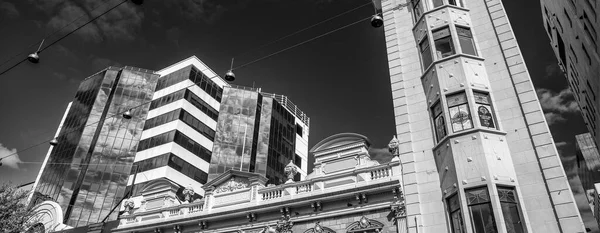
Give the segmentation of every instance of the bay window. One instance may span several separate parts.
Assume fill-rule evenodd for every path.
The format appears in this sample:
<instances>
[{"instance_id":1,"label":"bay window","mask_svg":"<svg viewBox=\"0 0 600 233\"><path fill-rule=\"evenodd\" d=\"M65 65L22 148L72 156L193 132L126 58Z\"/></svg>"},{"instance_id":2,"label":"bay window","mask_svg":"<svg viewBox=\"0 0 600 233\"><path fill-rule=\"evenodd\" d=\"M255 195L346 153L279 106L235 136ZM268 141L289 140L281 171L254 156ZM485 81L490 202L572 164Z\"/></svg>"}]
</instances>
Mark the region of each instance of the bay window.
<instances>
[{"instance_id":1,"label":"bay window","mask_svg":"<svg viewBox=\"0 0 600 233\"><path fill-rule=\"evenodd\" d=\"M432 62L432 56L430 47L429 42L427 37L424 37L419 44L420 51L424 69L427 69Z\"/></svg>"},{"instance_id":2,"label":"bay window","mask_svg":"<svg viewBox=\"0 0 600 233\"><path fill-rule=\"evenodd\" d=\"M451 55L455 54L455 51L449 27L445 27L445 28L437 30L432 33L433 34L433 38L436 50L437 59L439 59L447 57Z\"/></svg>"},{"instance_id":3,"label":"bay window","mask_svg":"<svg viewBox=\"0 0 600 233\"><path fill-rule=\"evenodd\" d=\"M490 200L489 191L488 193L487 185L483 187L467 190L465 190L465 193L470 214L473 230L474 233L498 233L497 229Z\"/></svg>"},{"instance_id":4,"label":"bay window","mask_svg":"<svg viewBox=\"0 0 600 233\"><path fill-rule=\"evenodd\" d=\"M447 135L447 134L444 115L442 110L442 106L440 101L438 101L431 109L432 116L434 121L434 125L436 133L436 137L438 142Z\"/></svg>"},{"instance_id":5,"label":"bay window","mask_svg":"<svg viewBox=\"0 0 600 233\"><path fill-rule=\"evenodd\" d=\"M457 30L458 38L462 51L462 53L477 56L477 54L474 41L473 40L472 33L470 29L469 28L457 26L456 28Z\"/></svg>"},{"instance_id":6,"label":"bay window","mask_svg":"<svg viewBox=\"0 0 600 233\"><path fill-rule=\"evenodd\" d=\"M457 132L468 129L473 128L473 126L469 108L465 91L460 93L454 94L447 96L447 101L450 118L451 123L453 132Z\"/></svg>"},{"instance_id":7,"label":"bay window","mask_svg":"<svg viewBox=\"0 0 600 233\"><path fill-rule=\"evenodd\" d=\"M474 91L476 92L473 92L475 100L477 113L481 127L488 128L496 128L496 126L494 122L493 110L491 104L491 100L488 93L478 92Z\"/></svg>"},{"instance_id":8,"label":"bay window","mask_svg":"<svg viewBox=\"0 0 600 233\"><path fill-rule=\"evenodd\" d=\"M501 203L501 207L506 228L508 233L523 233L524 231L519 211L519 208L514 188L502 187L498 187L498 195Z\"/></svg>"},{"instance_id":9,"label":"bay window","mask_svg":"<svg viewBox=\"0 0 600 233\"><path fill-rule=\"evenodd\" d=\"M449 211L452 233L463 233L465 232L462 215L460 207L460 203L458 198L458 194L454 194L454 195L447 199L448 211Z\"/></svg>"},{"instance_id":10,"label":"bay window","mask_svg":"<svg viewBox=\"0 0 600 233\"><path fill-rule=\"evenodd\" d=\"M421 0L413 0L413 11L415 19L415 22L419 20L419 19L423 13L423 9Z\"/></svg>"}]
</instances>

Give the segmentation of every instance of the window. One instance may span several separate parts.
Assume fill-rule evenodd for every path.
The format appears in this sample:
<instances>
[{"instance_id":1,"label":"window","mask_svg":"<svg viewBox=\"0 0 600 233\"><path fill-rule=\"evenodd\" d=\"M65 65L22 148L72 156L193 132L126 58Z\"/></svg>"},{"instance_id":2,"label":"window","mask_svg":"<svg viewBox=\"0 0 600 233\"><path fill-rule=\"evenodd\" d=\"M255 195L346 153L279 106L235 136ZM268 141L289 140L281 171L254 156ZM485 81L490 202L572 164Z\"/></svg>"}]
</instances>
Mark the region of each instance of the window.
<instances>
[{"instance_id":1,"label":"window","mask_svg":"<svg viewBox=\"0 0 600 233\"><path fill-rule=\"evenodd\" d=\"M561 36L560 33L557 32L556 34L557 36L557 41L558 47L559 57L561 61L563 66L566 67L566 59L565 46Z\"/></svg>"},{"instance_id":2,"label":"window","mask_svg":"<svg viewBox=\"0 0 600 233\"><path fill-rule=\"evenodd\" d=\"M437 102L437 103L433 105L431 112L434 120L434 124L435 128L437 141L440 142L442 138L444 138L447 134L444 115L442 110L442 106L440 101Z\"/></svg>"},{"instance_id":3,"label":"window","mask_svg":"<svg viewBox=\"0 0 600 233\"><path fill-rule=\"evenodd\" d=\"M294 162L294 163L297 167L301 169L302 167L302 160L300 156L296 154L295 153Z\"/></svg>"},{"instance_id":4,"label":"window","mask_svg":"<svg viewBox=\"0 0 600 233\"><path fill-rule=\"evenodd\" d=\"M206 114L208 116L214 120L216 121L218 118L218 112L212 107L204 101L199 97L189 90L186 90L184 98L190 103Z\"/></svg>"},{"instance_id":5,"label":"window","mask_svg":"<svg viewBox=\"0 0 600 233\"><path fill-rule=\"evenodd\" d=\"M463 2L463 0L448 0L449 4L452 5L456 6L463 7L465 6Z\"/></svg>"},{"instance_id":6,"label":"window","mask_svg":"<svg viewBox=\"0 0 600 233\"><path fill-rule=\"evenodd\" d=\"M146 120L144 125L143 130L149 129L172 121L176 120L180 113L180 109L176 109L176 110L160 115L150 119Z\"/></svg>"},{"instance_id":7,"label":"window","mask_svg":"<svg viewBox=\"0 0 600 233\"><path fill-rule=\"evenodd\" d=\"M473 126L470 113L466 95L464 92L456 94L450 95L447 97L447 101L449 110L450 119L453 131L454 132L458 132L467 129L473 128Z\"/></svg>"},{"instance_id":8,"label":"window","mask_svg":"<svg viewBox=\"0 0 600 233\"><path fill-rule=\"evenodd\" d=\"M501 207L506 228L508 233L521 233L525 232L523 228L521 218L519 212L519 208L514 188L498 187L498 195L501 203Z\"/></svg>"},{"instance_id":9,"label":"window","mask_svg":"<svg viewBox=\"0 0 600 233\"><path fill-rule=\"evenodd\" d=\"M450 31L448 27L445 28L441 29L440 29L433 32L433 37L436 50L437 58L439 59L447 57L451 55L455 54L454 48Z\"/></svg>"},{"instance_id":10,"label":"window","mask_svg":"<svg viewBox=\"0 0 600 233\"><path fill-rule=\"evenodd\" d=\"M474 233L496 233L497 229L494 218L493 213L492 207L490 201L488 190L486 186L480 188L465 190L465 193L470 214L471 220L473 227Z\"/></svg>"},{"instance_id":11,"label":"window","mask_svg":"<svg viewBox=\"0 0 600 233\"><path fill-rule=\"evenodd\" d=\"M586 80L586 84L588 88L588 89L591 93L594 101L596 100L596 96L594 91L592 87L589 82L589 80Z\"/></svg>"},{"instance_id":12,"label":"window","mask_svg":"<svg viewBox=\"0 0 600 233\"><path fill-rule=\"evenodd\" d=\"M181 113L179 115L179 119L191 127L198 132L205 136L212 141L214 141L215 133L216 132L202 122L186 111L181 109Z\"/></svg>"},{"instance_id":13,"label":"window","mask_svg":"<svg viewBox=\"0 0 600 233\"><path fill-rule=\"evenodd\" d=\"M570 44L569 48L570 46L570 50L576 63L578 62L578 58L572 46Z\"/></svg>"},{"instance_id":14,"label":"window","mask_svg":"<svg viewBox=\"0 0 600 233\"><path fill-rule=\"evenodd\" d=\"M565 17L569 23L569 26L572 27L573 27L571 18L570 18L569 14L566 9L563 9L563 14L564 12Z\"/></svg>"},{"instance_id":15,"label":"window","mask_svg":"<svg viewBox=\"0 0 600 233\"><path fill-rule=\"evenodd\" d=\"M552 32L551 27L548 21L546 19L546 29L549 36L550 41L552 41Z\"/></svg>"},{"instance_id":16,"label":"window","mask_svg":"<svg viewBox=\"0 0 600 233\"><path fill-rule=\"evenodd\" d=\"M449 212L451 223L452 233L463 233L465 232L463 220L461 211L460 207L460 203L458 198L458 194L454 194L454 195L447 199L448 210Z\"/></svg>"},{"instance_id":17,"label":"window","mask_svg":"<svg viewBox=\"0 0 600 233\"><path fill-rule=\"evenodd\" d=\"M419 45L422 59L424 69L426 69L430 66L432 62L432 58L431 51L427 37L424 37L420 43Z\"/></svg>"},{"instance_id":18,"label":"window","mask_svg":"<svg viewBox=\"0 0 600 233\"><path fill-rule=\"evenodd\" d=\"M462 53L477 56L477 54L474 41L473 40L471 31L469 28L461 27L457 26L457 28L456 26L460 47L461 45Z\"/></svg>"},{"instance_id":19,"label":"window","mask_svg":"<svg viewBox=\"0 0 600 233\"><path fill-rule=\"evenodd\" d=\"M296 125L296 132L301 138L303 135L303 127L301 125L297 124Z\"/></svg>"},{"instance_id":20,"label":"window","mask_svg":"<svg viewBox=\"0 0 600 233\"><path fill-rule=\"evenodd\" d=\"M591 58L585 46L585 45L582 44L582 49L584 53L584 55L585 55L589 66L591 66L592 65Z\"/></svg>"},{"instance_id":21,"label":"window","mask_svg":"<svg viewBox=\"0 0 600 233\"><path fill-rule=\"evenodd\" d=\"M494 123L493 110L491 106L491 100L488 93L477 92L473 92L474 96L476 105L477 112L479 119L481 127L490 128L496 128L495 124Z\"/></svg>"},{"instance_id":22,"label":"window","mask_svg":"<svg viewBox=\"0 0 600 233\"><path fill-rule=\"evenodd\" d=\"M443 0L433 0L433 4L434 8L444 5Z\"/></svg>"},{"instance_id":23,"label":"window","mask_svg":"<svg viewBox=\"0 0 600 233\"><path fill-rule=\"evenodd\" d=\"M584 27L584 30L588 36L592 41L595 45L596 41L596 31L591 22L586 12L584 10L583 15L584 24L583 22Z\"/></svg>"},{"instance_id":24,"label":"window","mask_svg":"<svg viewBox=\"0 0 600 233\"><path fill-rule=\"evenodd\" d=\"M423 8L422 5L421 0L413 0L413 9L415 20L415 22L418 21L421 16L423 12Z\"/></svg>"}]
</instances>

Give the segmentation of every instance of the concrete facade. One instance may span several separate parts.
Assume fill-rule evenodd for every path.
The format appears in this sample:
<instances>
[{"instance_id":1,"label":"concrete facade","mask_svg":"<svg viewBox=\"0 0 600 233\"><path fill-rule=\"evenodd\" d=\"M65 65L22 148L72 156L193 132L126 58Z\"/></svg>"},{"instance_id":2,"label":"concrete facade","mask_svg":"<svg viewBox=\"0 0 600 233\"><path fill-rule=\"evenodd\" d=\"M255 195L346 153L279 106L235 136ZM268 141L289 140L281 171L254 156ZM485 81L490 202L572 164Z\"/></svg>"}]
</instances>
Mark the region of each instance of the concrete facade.
<instances>
[{"instance_id":1,"label":"concrete facade","mask_svg":"<svg viewBox=\"0 0 600 233\"><path fill-rule=\"evenodd\" d=\"M559 66L567 78L570 88L579 106L583 118L589 131L595 139L596 145L600 145L598 136L600 132L599 122L600 118L600 80L597 75L600 74L600 49L598 46L598 42L600 34L600 20L597 15L600 5L599 1L583 0L540 0L544 25L550 39L552 47L556 55Z\"/></svg>"},{"instance_id":2,"label":"concrete facade","mask_svg":"<svg viewBox=\"0 0 600 233\"><path fill-rule=\"evenodd\" d=\"M410 232L487 232L488 225L496 225L498 232L510 232L519 227L525 232L584 232L585 230L544 116L501 0L434 1L430 0L413 1L389 0L381 2L383 14L397 133L400 145L400 157L404 170L407 219L417 219L408 223ZM469 190L476 187L490 194L493 223L474 219ZM502 198L499 194L505 187L515 191L521 226L514 225L514 221L505 217ZM456 194L460 198L460 212L455 217L457 223L452 222L447 213L447 200ZM481 106L487 107L486 114L478 114Z\"/></svg>"}]
</instances>

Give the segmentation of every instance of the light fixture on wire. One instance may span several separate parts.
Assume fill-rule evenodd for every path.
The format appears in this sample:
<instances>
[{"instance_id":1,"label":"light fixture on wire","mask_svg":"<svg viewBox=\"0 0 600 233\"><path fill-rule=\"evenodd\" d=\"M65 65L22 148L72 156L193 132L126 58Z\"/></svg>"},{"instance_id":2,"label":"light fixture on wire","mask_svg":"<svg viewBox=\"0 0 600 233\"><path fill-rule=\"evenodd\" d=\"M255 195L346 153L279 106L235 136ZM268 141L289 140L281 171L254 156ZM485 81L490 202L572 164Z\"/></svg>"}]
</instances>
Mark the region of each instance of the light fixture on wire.
<instances>
[{"instance_id":1,"label":"light fixture on wire","mask_svg":"<svg viewBox=\"0 0 600 233\"><path fill-rule=\"evenodd\" d=\"M39 63L40 58L39 56L40 50L43 44L45 39L43 39L40 44L36 52L33 53L28 55L27 60L35 64Z\"/></svg>"},{"instance_id":2,"label":"light fixture on wire","mask_svg":"<svg viewBox=\"0 0 600 233\"><path fill-rule=\"evenodd\" d=\"M57 144L59 143L57 139L58 138L52 138L54 139L50 140L49 144L53 146L59 145Z\"/></svg>"},{"instance_id":3,"label":"light fixture on wire","mask_svg":"<svg viewBox=\"0 0 600 233\"><path fill-rule=\"evenodd\" d=\"M225 73L224 79L229 82L231 82L235 80L235 75L232 71L233 64L234 60L234 58L232 58L230 69L229 71Z\"/></svg>"},{"instance_id":4,"label":"light fixture on wire","mask_svg":"<svg viewBox=\"0 0 600 233\"><path fill-rule=\"evenodd\" d=\"M376 28L378 28L382 26L383 24L383 19L377 11L377 6L375 1L378 1L376 0L372 0L375 13L372 17L371 20L371 25Z\"/></svg>"},{"instance_id":5,"label":"light fixture on wire","mask_svg":"<svg viewBox=\"0 0 600 233\"><path fill-rule=\"evenodd\" d=\"M126 119L130 119L132 118L132 114L131 110L128 110L122 114L122 117Z\"/></svg>"}]
</instances>

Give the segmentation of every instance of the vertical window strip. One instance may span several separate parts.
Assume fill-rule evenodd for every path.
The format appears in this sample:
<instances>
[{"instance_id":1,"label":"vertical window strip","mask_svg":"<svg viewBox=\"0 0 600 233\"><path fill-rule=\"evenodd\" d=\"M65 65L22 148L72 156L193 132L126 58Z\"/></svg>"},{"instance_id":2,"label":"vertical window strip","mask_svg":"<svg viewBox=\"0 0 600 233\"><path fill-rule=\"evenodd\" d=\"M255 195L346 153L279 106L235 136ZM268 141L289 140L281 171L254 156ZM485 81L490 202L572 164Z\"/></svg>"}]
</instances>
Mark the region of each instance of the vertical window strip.
<instances>
[{"instance_id":1,"label":"vertical window strip","mask_svg":"<svg viewBox=\"0 0 600 233\"><path fill-rule=\"evenodd\" d=\"M449 27L445 27L437 30L432 32L432 34L436 50L436 57L437 59L441 59L452 55L455 54L455 51L452 38Z\"/></svg>"},{"instance_id":2,"label":"vertical window strip","mask_svg":"<svg viewBox=\"0 0 600 233\"><path fill-rule=\"evenodd\" d=\"M523 227L519 209L519 206L514 188L497 187L498 191L498 195L500 200L502 213L504 219L507 232L516 233L521 233L525 232Z\"/></svg>"},{"instance_id":3,"label":"vertical window strip","mask_svg":"<svg viewBox=\"0 0 600 233\"><path fill-rule=\"evenodd\" d=\"M473 91L475 100L477 113L479 118L481 127L497 129L497 125L495 124L495 120L494 113L491 102L491 99L488 93Z\"/></svg>"},{"instance_id":4,"label":"vertical window strip","mask_svg":"<svg viewBox=\"0 0 600 233\"><path fill-rule=\"evenodd\" d=\"M453 132L457 132L468 129L473 128L472 120L470 112L466 94L465 92L459 93L447 96L447 101L451 124Z\"/></svg>"},{"instance_id":5,"label":"vertical window strip","mask_svg":"<svg viewBox=\"0 0 600 233\"><path fill-rule=\"evenodd\" d=\"M463 233L465 232L463 219L462 216L462 212L460 208L460 202L458 198L458 193L447 199L448 211L450 216L450 220L452 231L452 233Z\"/></svg>"},{"instance_id":6,"label":"vertical window strip","mask_svg":"<svg viewBox=\"0 0 600 233\"><path fill-rule=\"evenodd\" d=\"M477 56L477 53L474 41L472 35L471 29L469 28L457 26L457 28L456 26L460 47L461 45L462 53Z\"/></svg>"},{"instance_id":7,"label":"vertical window strip","mask_svg":"<svg viewBox=\"0 0 600 233\"><path fill-rule=\"evenodd\" d=\"M475 233L493 233L497 232L496 224L494 219L493 210L491 205L488 190L486 185L484 187L467 190L465 190L465 193L470 214L472 226Z\"/></svg>"},{"instance_id":8,"label":"vertical window strip","mask_svg":"<svg viewBox=\"0 0 600 233\"><path fill-rule=\"evenodd\" d=\"M439 101L432 107L431 112L433 117L436 134L437 143L438 142L440 142L447 134L447 132L445 122L445 118L443 113L442 106L440 101Z\"/></svg>"}]
</instances>

